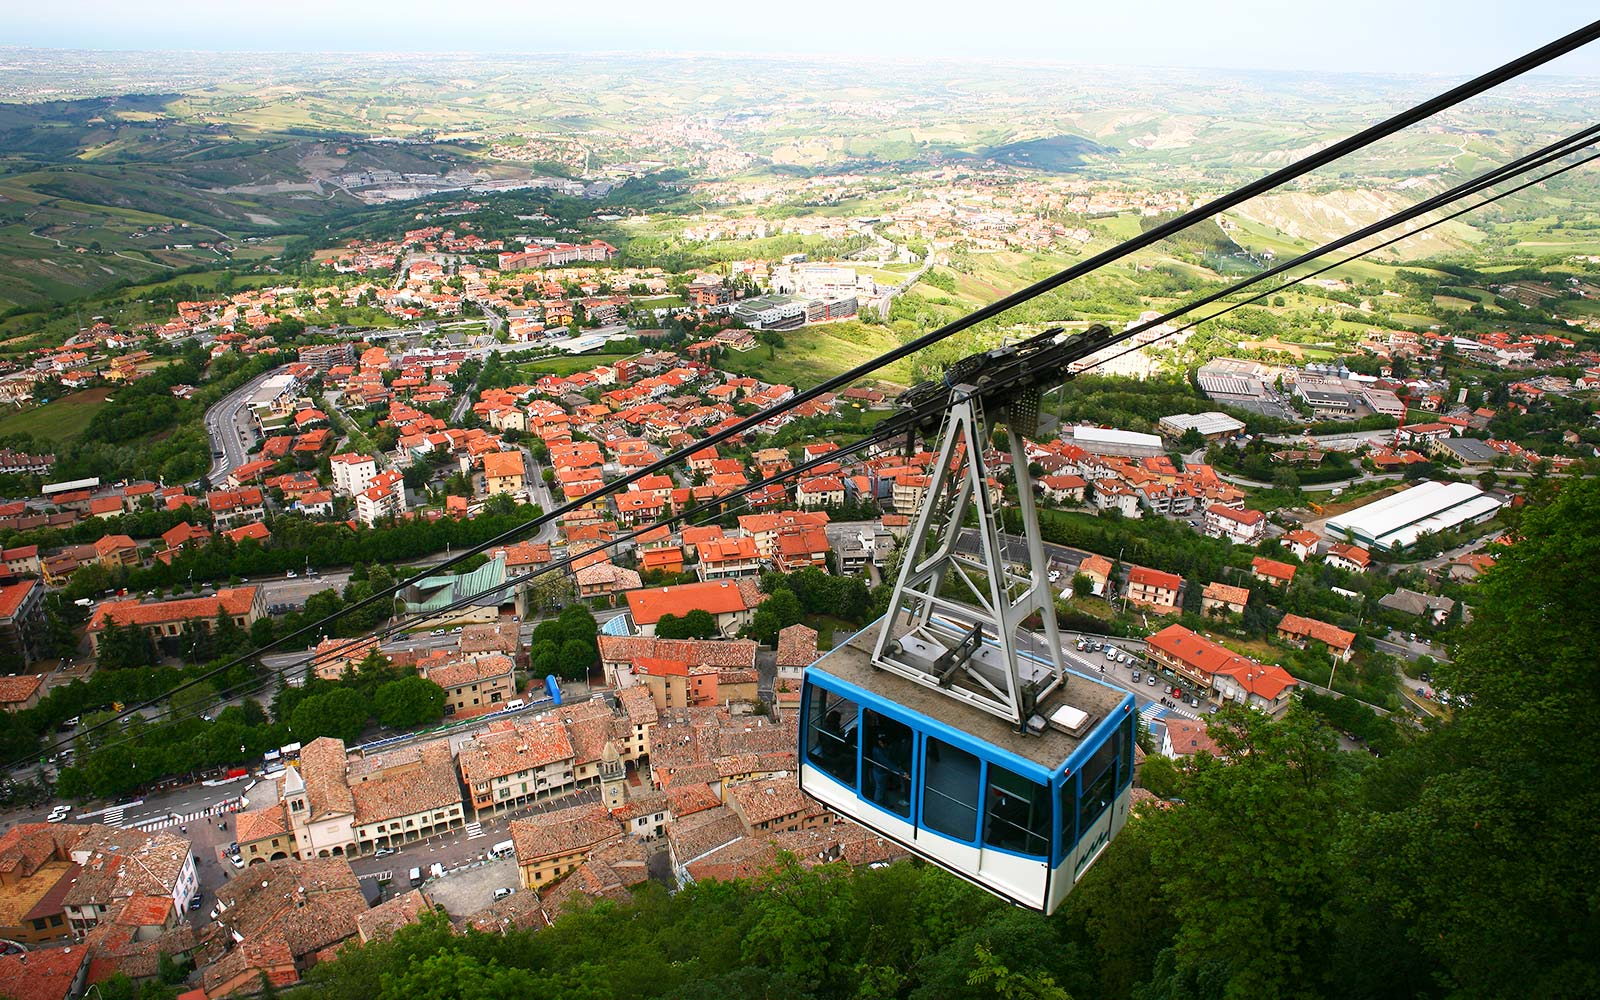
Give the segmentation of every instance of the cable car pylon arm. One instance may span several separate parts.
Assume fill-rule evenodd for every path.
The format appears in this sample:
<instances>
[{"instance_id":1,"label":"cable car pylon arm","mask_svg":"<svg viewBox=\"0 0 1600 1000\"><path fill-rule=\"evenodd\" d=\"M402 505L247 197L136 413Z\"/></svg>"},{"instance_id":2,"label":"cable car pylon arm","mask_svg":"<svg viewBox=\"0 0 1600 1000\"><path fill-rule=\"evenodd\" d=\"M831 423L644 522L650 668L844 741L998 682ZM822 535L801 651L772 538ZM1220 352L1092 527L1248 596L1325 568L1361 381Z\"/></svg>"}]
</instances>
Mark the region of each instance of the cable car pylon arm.
<instances>
[{"instance_id":1,"label":"cable car pylon arm","mask_svg":"<svg viewBox=\"0 0 1600 1000\"><path fill-rule=\"evenodd\" d=\"M900 396L901 412L888 419L904 425L908 442L938 426L939 442L913 530L908 537L889 608L874 646L872 664L1006 720L1023 733L1042 730L1048 721L1034 713L1066 681L1058 629L1023 440L1037 434L1041 388L1071 378L1070 366L1104 346L1111 332L1098 325L1081 334L1066 337L1054 329L1014 345L975 354L952 365L942 381L923 382ZM996 421L1008 427L1008 451L1029 561L1025 573L1014 573L1006 556L998 503L985 456ZM1045 638L1045 658L1023 656L1020 625L1037 613ZM969 511L975 515L978 557L959 550Z\"/></svg>"}]
</instances>

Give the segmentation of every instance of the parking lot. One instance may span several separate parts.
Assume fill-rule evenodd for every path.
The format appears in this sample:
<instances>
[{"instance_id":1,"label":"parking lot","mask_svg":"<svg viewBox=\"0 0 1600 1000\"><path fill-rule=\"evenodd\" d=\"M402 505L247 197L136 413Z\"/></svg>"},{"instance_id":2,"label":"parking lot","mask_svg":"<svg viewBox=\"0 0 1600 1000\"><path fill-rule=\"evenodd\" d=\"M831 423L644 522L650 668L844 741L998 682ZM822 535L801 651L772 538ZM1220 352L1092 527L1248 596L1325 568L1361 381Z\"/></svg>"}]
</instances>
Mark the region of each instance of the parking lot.
<instances>
[{"instance_id":1,"label":"parking lot","mask_svg":"<svg viewBox=\"0 0 1600 1000\"><path fill-rule=\"evenodd\" d=\"M494 890L501 887L518 888L518 870L514 858L507 857L481 864L477 867L447 871L443 877L427 881L424 887L427 894L453 917L466 916L491 904ZM408 869L395 869L395 880L390 892L395 895L410 887L407 878Z\"/></svg>"}]
</instances>

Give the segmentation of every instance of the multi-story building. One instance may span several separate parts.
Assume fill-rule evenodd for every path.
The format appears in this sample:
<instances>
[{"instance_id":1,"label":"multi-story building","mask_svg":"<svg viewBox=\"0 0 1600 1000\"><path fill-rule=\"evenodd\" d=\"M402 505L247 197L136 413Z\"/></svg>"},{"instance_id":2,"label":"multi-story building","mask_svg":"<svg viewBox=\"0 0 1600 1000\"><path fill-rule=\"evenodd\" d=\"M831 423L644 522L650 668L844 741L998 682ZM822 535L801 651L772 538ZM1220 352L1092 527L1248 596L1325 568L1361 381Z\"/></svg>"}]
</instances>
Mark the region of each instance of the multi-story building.
<instances>
[{"instance_id":1,"label":"multi-story building","mask_svg":"<svg viewBox=\"0 0 1600 1000\"><path fill-rule=\"evenodd\" d=\"M737 537L710 540L699 545L699 575L703 581L714 581L740 577L750 577L759 576L763 569L764 561L753 540L747 537Z\"/></svg>"},{"instance_id":2,"label":"multi-story building","mask_svg":"<svg viewBox=\"0 0 1600 1000\"><path fill-rule=\"evenodd\" d=\"M127 906L136 905L140 922L158 929L176 922L198 890L196 863L187 840L170 832L149 833L97 824L21 823L0 836L0 937L32 944L71 936L81 940L93 929L112 918L120 919Z\"/></svg>"},{"instance_id":3,"label":"multi-story building","mask_svg":"<svg viewBox=\"0 0 1600 1000\"><path fill-rule=\"evenodd\" d=\"M18 582L0 586L0 657L16 657L24 667L38 659L44 647L46 620L44 602L44 587L35 580L23 580Z\"/></svg>"},{"instance_id":4,"label":"multi-story building","mask_svg":"<svg viewBox=\"0 0 1600 1000\"><path fill-rule=\"evenodd\" d=\"M1287 587L1293 580L1297 569L1296 565L1258 556L1252 559L1251 574L1254 579L1276 586Z\"/></svg>"},{"instance_id":5,"label":"multi-story building","mask_svg":"<svg viewBox=\"0 0 1600 1000\"><path fill-rule=\"evenodd\" d=\"M1183 585L1183 579L1178 575L1140 566L1135 566L1130 569L1126 593L1129 602L1159 613L1173 613L1177 611L1179 594Z\"/></svg>"},{"instance_id":6,"label":"multi-story building","mask_svg":"<svg viewBox=\"0 0 1600 1000\"><path fill-rule=\"evenodd\" d=\"M375 476L366 489L355 495L355 510L357 519L372 528L382 519L399 516L405 509L403 476L399 471L389 470Z\"/></svg>"},{"instance_id":7,"label":"multi-story building","mask_svg":"<svg viewBox=\"0 0 1600 1000\"><path fill-rule=\"evenodd\" d=\"M377 475L377 467L376 460L370 456L351 453L333 455L330 461L335 492L354 497L365 491Z\"/></svg>"},{"instance_id":8,"label":"multi-story building","mask_svg":"<svg viewBox=\"0 0 1600 1000\"><path fill-rule=\"evenodd\" d=\"M448 741L439 740L351 760L341 740L324 737L304 746L297 766L290 766L278 780L280 796L275 804L237 814L235 832L241 856L247 865L293 858L305 860L366 854L383 847L394 847L463 826L463 804Z\"/></svg>"},{"instance_id":9,"label":"multi-story building","mask_svg":"<svg viewBox=\"0 0 1600 1000\"><path fill-rule=\"evenodd\" d=\"M1266 516L1262 511L1251 509L1240 510L1214 503L1205 510L1204 532L1211 537L1224 538L1236 544L1255 544L1265 536Z\"/></svg>"},{"instance_id":10,"label":"multi-story building","mask_svg":"<svg viewBox=\"0 0 1600 1000\"><path fill-rule=\"evenodd\" d=\"M496 653L456 656L436 665L419 664L419 674L444 689L446 698L444 710L447 715L474 714L499 707L516 696L515 665L511 657Z\"/></svg>"},{"instance_id":11,"label":"multi-story building","mask_svg":"<svg viewBox=\"0 0 1600 1000\"><path fill-rule=\"evenodd\" d=\"M620 692L615 711L599 698L567 705L529 718L501 719L490 724L488 731L460 745L457 763L475 819L491 814L517 810L532 803L598 782L604 747L614 745L626 767L634 765L649 756L656 711L647 693L635 688Z\"/></svg>"},{"instance_id":12,"label":"multi-story building","mask_svg":"<svg viewBox=\"0 0 1600 1000\"><path fill-rule=\"evenodd\" d=\"M207 497L207 505L212 513L217 529L225 529L239 523L246 523L264 520L265 514L265 503L262 489L253 486L234 490L211 491Z\"/></svg>"},{"instance_id":13,"label":"multi-story building","mask_svg":"<svg viewBox=\"0 0 1600 1000\"><path fill-rule=\"evenodd\" d=\"M522 453L518 451L486 453L483 460L486 493L491 496L505 494L516 496L526 496L525 466Z\"/></svg>"},{"instance_id":14,"label":"multi-story building","mask_svg":"<svg viewBox=\"0 0 1600 1000\"><path fill-rule=\"evenodd\" d=\"M845 498L845 488L842 480L834 476L819 476L800 481L795 500L802 508L810 508L843 505Z\"/></svg>"},{"instance_id":15,"label":"multi-story building","mask_svg":"<svg viewBox=\"0 0 1600 1000\"><path fill-rule=\"evenodd\" d=\"M1371 556L1368 550L1360 546L1344 543L1334 543L1330 547L1325 558L1327 565L1358 573L1364 573L1371 562Z\"/></svg>"},{"instance_id":16,"label":"multi-story building","mask_svg":"<svg viewBox=\"0 0 1600 1000\"><path fill-rule=\"evenodd\" d=\"M1219 644L1183 626L1174 624L1152 635L1147 642L1148 656L1155 665L1172 673L1185 684L1214 692L1218 698L1238 701L1272 714L1279 714L1287 708L1291 694L1298 681L1280 666L1263 664L1227 649Z\"/></svg>"},{"instance_id":17,"label":"multi-story building","mask_svg":"<svg viewBox=\"0 0 1600 1000\"><path fill-rule=\"evenodd\" d=\"M1251 593L1247 588L1230 585L1216 581L1206 585L1202 593L1202 614L1208 616L1225 616L1231 614L1243 614Z\"/></svg>"},{"instance_id":18,"label":"multi-story building","mask_svg":"<svg viewBox=\"0 0 1600 1000\"><path fill-rule=\"evenodd\" d=\"M579 866L591 852L604 845L620 840L624 832L621 824L614 819L603 804L595 803L549 812L525 819L514 820L510 826L522 887L531 890L540 889Z\"/></svg>"}]
</instances>

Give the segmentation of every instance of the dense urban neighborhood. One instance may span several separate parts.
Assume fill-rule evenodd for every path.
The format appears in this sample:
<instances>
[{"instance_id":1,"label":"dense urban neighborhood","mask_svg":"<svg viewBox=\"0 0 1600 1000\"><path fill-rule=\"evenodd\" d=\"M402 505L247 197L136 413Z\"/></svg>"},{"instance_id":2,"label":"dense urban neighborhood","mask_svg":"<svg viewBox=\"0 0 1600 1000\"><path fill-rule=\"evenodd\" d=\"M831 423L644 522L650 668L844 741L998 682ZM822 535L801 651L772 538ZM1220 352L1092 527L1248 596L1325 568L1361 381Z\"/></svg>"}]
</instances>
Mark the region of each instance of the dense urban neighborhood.
<instances>
[{"instance_id":1,"label":"dense urban neighborhood","mask_svg":"<svg viewBox=\"0 0 1600 1000\"><path fill-rule=\"evenodd\" d=\"M1502 789L1417 792L1425 774L1548 745L1471 723L1582 674L1567 652L1506 646L1560 624L1563 648L1583 642L1600 470L1600 244L1544 242L1560 225L1528 211L1481 246L1453 229L1408 255L1359 261L1191 323L1178 305L1313 246L1305 217L1224 212L1091 278L822 392L828 381L1043 275L1200 206L1230 185L1173 167L1139 173L1050 168L1060 143L974 157L800 162L755 120L719 110L637 122L630 144L596 133L498 129L480 138L492 175L392 171L327 138L304 155L334 164L296 193L357 200L360 210L269 245L186 224L149 223L135 233L172 274L138 275L52 305L7 292L0 380L0 997L450 996L1287 996L1307 982L1346 981L1364 945L1406 954L1408 996L1472 979L1580 997L1593 969L1539 985L1475 965L1489 928L1446 939L1442 882L1414 885L1386 859L1401 842L1443 868L1486 850L1463 815L1521 816ZM1035 660L1057 634L1069 681L1132 697L1133 820L1052 924L990 898L801 790L803 686L816 666L885 619L944 471L972 460L1009 571L1046 585L1053 619L1033 614L1020 627ZM1106 331L1133 337L1082 357L1041 395L1036 428L951 455L931 428L884 434L922 389L956 382L967 357ZM1251 958L1259 918L1322 964L1315 973ZM1340 944L1334 916L1284 918L1276 890L1316 908L1384 912ZM951 545L977 559L991 537L979 518L955 524ZM1445 167L1371 180L1392 204ZM845 927L891 927L903 915L907 942L865 945ZM1420 911L1437 939L1421 959L1398 926ZM840 100L838 115L889 119L905 106ZM628 952L602 973L580 956L604 940ZM1211 990L1201 957L1234 963L1228 990ZM1506 659L1552 659L1546 680L1514 674ZM1567 741L1586 718L1563 706L1547 722ZM65 246L72 226L39 218L34 236ZM1030 557L1024 509L1036 508L1042 558ZM820 958L832 935L852 941L851 961ZM894 948L940 949L961 942L945 965ZM704 954L662 943L703 934ZM1346 186L1304 195L1346 205Z\"/></svg>"}]
</instances>

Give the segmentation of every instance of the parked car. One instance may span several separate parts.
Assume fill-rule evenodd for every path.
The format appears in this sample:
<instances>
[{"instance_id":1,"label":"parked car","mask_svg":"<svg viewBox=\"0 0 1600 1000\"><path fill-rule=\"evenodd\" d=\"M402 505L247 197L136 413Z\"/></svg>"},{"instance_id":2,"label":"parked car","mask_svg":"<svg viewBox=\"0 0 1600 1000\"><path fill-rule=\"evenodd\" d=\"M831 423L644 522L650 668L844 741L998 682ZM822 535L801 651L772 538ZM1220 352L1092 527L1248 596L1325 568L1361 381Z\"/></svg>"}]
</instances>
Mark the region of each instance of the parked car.
<instances>
[{"instance_id":1,"label":"parked car","mask_svg":"<svg viewBox=\"0 0 1600 1000\"><path fill-rule=\"evenodd\" d=\"M1148 676L1147 681L1148 686L1156 686L1157 682L1156 678L1153 674Z\"/></svg>"},{"instance_id":2,"label":"parked car","mask_svg":"<svg viewBox=\"0 0 1600 1000\"><path fill-rule=\"evenodd\" d=\"M1132 674L1132 682L1138 684L1141 680L1141 673L1138 671L1134 671Z\"/></svg>"},{"instance_id":3,"label":"parked car","mask_svg":"<svg viewBox=\"0 0 1600 1000\"><path fill-rule=\"evenodd\" d=\"M201 910L203 898L203 893L197 893L190 901L188 907L189 911L196 911Z\"/></svg>"},{"instance_id":4,"label":"parked car","mask_svg":"<svg viewBox=\"0 0 1600 1000\"><path fill-rule=\"evenodd\" d=\"M514 889L509 887L501 887L495 889L492 894L492 901L497 902L513 894Z\"/></svg>"},{"instance_id":5,"label":"parked car","mask_svg":"<svg viewBox=\"0 0 1600 1000\"><path fill-rule=\"evenodd\" d=\"M1128 660L1126 653L1119 651L1116 655L1116 659L1118 663L1126 663Z\"/></svg>"},{"instance_id":6,"label":"parked car","mask_svg":"<svg viewBox=\"0 0 1600 1000\"><path fill-rule=\"evenodd\" d=\"M389 847L381 847L376 850L373 857L384 857L396 854L397 853L396 849Z\"/></svg>"},{"instance_id":7,"label":"parked car","mask_svg":"<svg viewBox=\"0 0 1600 1000\"><path fill-rule=\"evenodd\" d=\"M296 571L292 570L286 571L286 579L295 579L297 575Z\"/></svg>"}]
</instances>

